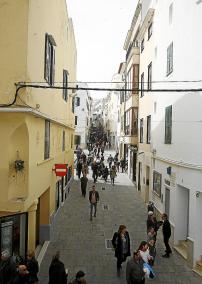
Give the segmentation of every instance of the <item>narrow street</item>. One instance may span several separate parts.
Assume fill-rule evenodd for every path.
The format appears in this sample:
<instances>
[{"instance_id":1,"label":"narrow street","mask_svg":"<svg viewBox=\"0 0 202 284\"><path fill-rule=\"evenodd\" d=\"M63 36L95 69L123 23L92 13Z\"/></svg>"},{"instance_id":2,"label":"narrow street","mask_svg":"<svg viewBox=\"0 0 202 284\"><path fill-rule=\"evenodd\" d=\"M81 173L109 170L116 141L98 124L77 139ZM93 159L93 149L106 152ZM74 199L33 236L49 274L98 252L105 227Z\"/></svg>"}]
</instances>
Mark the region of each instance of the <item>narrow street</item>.
<instances>
[{"instance_id":1,"label":"narrow street","mask_svg":"<svg viewBox=\"0 0 202 284\"><path fill-rule=\"evenodd\" d=\"M123 265L123 269L119 278L116 273L116 260L114 256L114 250L106 248L106 240L110 240L120 224L125 224L129 232L131 240L131 253L136 249L141 241L146 239L146 225L147 211L145 206L134 186L125 173L118 173L114 187L110 184L109 179L106 185L99 177L96 187L100 195L100 201L98 205L97 217L90 221L89 218L89 212L88 191L85 200L81 195L80 184L76 176L70 192L63 206L57 214L53 240L51 241L41 265L39 278L41 283L48 283L48 270L52 256L58 249L61 254L61 259L69 270L69 280L71 281L78 270L85 271L88 284L113 284L118 283L125 284L125 262ZM169 259L165 259L160 256L164 253L164 246L162 240L161 231L159 231L157 239L157 255L154 268L156 275L155 280L146 280L146 283L152 282L160 284L162 283L197 284L201 283L201 279L192 272L184 263L183 259L174 252ZM90 189L92 184L91 173L90 171L88 188Z\"/></svg>"}]
</instances>

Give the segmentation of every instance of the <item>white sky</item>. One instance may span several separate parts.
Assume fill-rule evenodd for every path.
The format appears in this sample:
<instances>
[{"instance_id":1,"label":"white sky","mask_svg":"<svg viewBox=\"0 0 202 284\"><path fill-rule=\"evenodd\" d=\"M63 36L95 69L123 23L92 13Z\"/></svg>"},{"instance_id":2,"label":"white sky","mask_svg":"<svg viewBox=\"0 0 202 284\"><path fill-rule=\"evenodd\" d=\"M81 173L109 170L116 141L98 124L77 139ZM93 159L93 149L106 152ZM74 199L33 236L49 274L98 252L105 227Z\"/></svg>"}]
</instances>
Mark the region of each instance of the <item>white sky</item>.
<instances>
[{"instance_id":1,"label":"white sky","mask_svg":"<svg viewBox=\"0 0 202 284\"><path fill-rule=\"evenodd\" d=\"M73 21L77 47L77 81L90 82L94 81L98 82L102 81L110 82L114 74L117 73L120 63L125 60L125 53L123 49L124 42L134 14L137 2L137 0L67 0L67 4L69 17L71 17ZM101 87L100 85L94 84L89 86ZM102 85L102 87L110 87L109 83L108 85ZM101 97L103 93L95 94ZM93 93L91 90L91 96Z\"/></svg>"}]
</instances>

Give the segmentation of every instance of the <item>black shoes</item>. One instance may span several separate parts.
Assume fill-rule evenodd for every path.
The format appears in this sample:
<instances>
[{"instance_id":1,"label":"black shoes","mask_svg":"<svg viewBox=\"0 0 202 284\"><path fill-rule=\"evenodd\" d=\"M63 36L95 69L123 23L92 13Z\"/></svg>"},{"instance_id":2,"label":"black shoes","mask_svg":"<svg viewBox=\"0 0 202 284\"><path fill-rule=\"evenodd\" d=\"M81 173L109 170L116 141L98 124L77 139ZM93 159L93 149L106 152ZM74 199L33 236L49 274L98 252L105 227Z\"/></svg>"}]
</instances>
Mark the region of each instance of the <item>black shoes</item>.
<instances>
[{"instance_id":1,"label":"black shoes","mask_svg":"<svg viewBox=\"0 0 202 284\"><path fill-rule=\"evenodd\" d=\"M167 258L171 257L168 255L170 254L165 254L163 255L162 256L162 257Z\"/></svg>"}]
</instances>

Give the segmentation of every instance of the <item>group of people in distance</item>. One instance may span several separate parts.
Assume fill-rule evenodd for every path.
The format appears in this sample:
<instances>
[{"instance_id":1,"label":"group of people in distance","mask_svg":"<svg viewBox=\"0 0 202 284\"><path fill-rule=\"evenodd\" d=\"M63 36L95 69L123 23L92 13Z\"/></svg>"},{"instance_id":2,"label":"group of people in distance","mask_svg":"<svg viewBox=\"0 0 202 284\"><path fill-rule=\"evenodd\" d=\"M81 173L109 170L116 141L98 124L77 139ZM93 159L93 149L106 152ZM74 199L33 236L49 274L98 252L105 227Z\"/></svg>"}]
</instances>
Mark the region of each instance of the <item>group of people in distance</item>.
<instances>
[{"instance_id":1,"label":"group of people in distance","mask_svg":"<svg viewBox=\"0 0 202 284\"><path fill-rule=\"evenodd\" d=\"M148 212L147 227L147 241L142 241L139 246L137 250L133 252L133 255L131 259L127 261L126 270L126 276L127 284L145 284L145 278L154 278L155 274L153 268L155 260L156 254L156 248L157 232L161 225L162 229L165 247L165 253L161 256L168 258L172 252L169 243L169 239L171 235L171 229L169 221L166 213L162 214L162 221L157 221L152 210ZM117 275L119 276L122 269L122 263L126 261L127 257L131 255L130 248L130 237L125 225L120 225L118 232L115 232L112 239L112 244L115 251L115 256L117 259Z\"/></svg>"}]
</instances>

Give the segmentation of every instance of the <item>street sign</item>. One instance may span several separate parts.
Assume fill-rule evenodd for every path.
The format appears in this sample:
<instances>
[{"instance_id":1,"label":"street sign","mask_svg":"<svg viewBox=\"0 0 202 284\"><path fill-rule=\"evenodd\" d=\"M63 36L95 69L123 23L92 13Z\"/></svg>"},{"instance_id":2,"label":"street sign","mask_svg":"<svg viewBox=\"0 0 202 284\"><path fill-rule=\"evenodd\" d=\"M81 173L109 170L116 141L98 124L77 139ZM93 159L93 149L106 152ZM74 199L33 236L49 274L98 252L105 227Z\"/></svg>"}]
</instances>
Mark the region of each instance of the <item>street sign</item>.
<instances>
[{"instance_id":1,"label":"street sign","mask_svg":"<svg viewBox=\"0 0 202 284\"><path fill-rule=\"evenodd\" d=\"M55 169L54 169L56 176L60 176L61 177L66 176L68 171L67 164L55 164Z\"/></svg>"}]
</instances>

